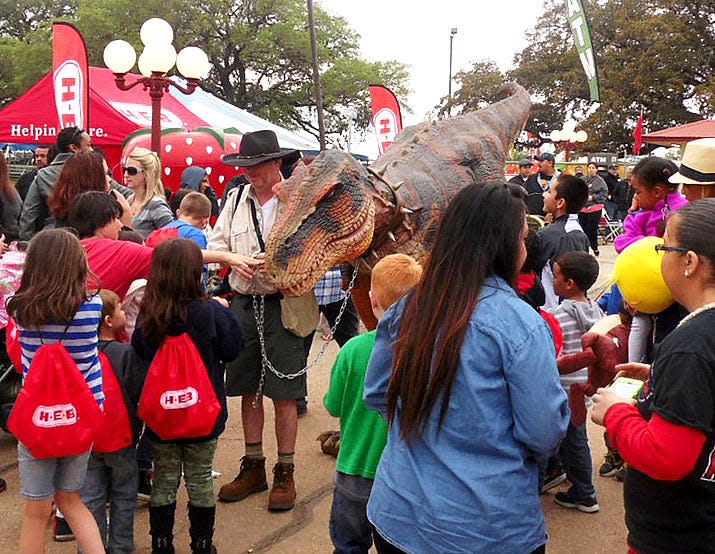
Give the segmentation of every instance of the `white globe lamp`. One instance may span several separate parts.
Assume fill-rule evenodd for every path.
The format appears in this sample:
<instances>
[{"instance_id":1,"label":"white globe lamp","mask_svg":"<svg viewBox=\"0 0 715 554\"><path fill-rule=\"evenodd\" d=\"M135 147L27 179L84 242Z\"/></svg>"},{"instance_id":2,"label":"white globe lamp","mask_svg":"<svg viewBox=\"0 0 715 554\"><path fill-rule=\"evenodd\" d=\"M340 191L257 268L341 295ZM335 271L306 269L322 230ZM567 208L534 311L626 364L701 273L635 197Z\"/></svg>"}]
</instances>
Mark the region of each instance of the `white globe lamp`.
<instances>
[{"instance_id":1,"label":"white globe lamp","mask_svg":"<svg viewBox=\"0 0 715 554\"><path fill-rule=\"evenodd\" d=\"M170 43L160 43L156 42L146 46L140 58L143 58L147 69L151 72L158 72L164 74L168 72L174 67L177 56L176 51Z\"/></svg>"},{"instance_id":2,"label":"white globe lamp","mask_svg":"<svg viewBox=\"0 0 715 554\"><path fill-rule=\"evenodd\" d=\"M168 22L160 18L150 18L142 24L140 31L140 36L142 43L146 46L157 43L170 44L173 42L174 34L172 27Z\"/></svg>"},{"instance_id":3,"label":"white globe lamp","mask_svg":"<svg viewBox=\"0 0 715 554\"><path fill-rule=\"evenodd\" d=\"M128 72L134 67L136 60L136 53L132 45L126 41L122 40L114 40L105 47L103 54L103 59L106 67L116 74L124 74Z\"/></svg>"},{"instance_id":4,"label":"white globe lamp","mask_svg":"<svg viewBox=\"0 0 715 554\"><path fill-rule=\"evenodd\" d=\"M210 67L209 61L207 55L202 49L193 46L184 48L178 54L176 60L176 65L179 72L188 79L198 79L205 78L208 74Z\"/></svg>"}]
</instances>

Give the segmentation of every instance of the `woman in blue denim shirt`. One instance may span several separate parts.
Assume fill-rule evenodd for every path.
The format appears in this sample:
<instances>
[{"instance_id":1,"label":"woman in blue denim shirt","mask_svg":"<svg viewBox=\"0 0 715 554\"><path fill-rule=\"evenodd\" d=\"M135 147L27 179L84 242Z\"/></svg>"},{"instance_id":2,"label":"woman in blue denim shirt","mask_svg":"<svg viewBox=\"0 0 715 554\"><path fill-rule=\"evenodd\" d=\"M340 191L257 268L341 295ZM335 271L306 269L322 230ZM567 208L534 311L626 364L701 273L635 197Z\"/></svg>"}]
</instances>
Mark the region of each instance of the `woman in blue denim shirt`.
<instances>
[{"instance_id":1,"label":"woman in blue denim shirt","mask_svg":"<svg viewBox=\"0 0 715 554\"><path fill-rule=\"evenodd\" d=\"M366 377L364 396L367 407L381 412L390 424L388 442L381 459L368 506L368 517L375 529L375 542L379 553L518 553L544 552L547 535L537 492L538 459L550 454L564 434L569 420L566 396L559 384L552 338L546 324L532 308L519 299L512 286L526 257L524 242L527 231L523 202L513 197L502 183L470 186L462 190L448 206L421 281L413 292L391 308L381 320Z\"/></svg>"}]
</instances>

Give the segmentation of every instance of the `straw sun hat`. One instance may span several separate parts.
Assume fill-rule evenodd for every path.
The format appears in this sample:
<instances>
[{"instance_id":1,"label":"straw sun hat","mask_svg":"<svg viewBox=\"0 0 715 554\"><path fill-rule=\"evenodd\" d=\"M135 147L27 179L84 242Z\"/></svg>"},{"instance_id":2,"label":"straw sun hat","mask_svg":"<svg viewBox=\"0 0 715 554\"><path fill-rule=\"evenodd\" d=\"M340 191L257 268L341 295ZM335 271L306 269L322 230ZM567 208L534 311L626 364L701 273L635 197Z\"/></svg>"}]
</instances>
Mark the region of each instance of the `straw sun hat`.
<instances>
[{"instance_id":1,"label":"straw sun hat","mask_svg":"<svg viewBox=\"0 0 715 554\"><path fill-rule=\"evenodd\" d=\"M715 138L704 138L691 141L686 146L678 172L670 177L669 182L677 184L708 185L715 185Z\"/></svg>"}]
</instances>

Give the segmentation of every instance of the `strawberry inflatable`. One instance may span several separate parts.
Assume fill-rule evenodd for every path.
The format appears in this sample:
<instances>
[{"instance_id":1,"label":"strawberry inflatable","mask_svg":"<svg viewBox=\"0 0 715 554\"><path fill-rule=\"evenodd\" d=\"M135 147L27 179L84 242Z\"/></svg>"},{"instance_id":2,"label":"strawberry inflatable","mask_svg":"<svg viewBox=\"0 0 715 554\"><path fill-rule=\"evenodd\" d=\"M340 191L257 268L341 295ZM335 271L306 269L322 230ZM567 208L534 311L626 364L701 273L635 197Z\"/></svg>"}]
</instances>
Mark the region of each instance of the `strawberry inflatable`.
<instances>
[{"instance_id":1,"label":"strawberry inflatable","mask_svg":"<svg viewBox=\"0 0 715 554\"><path fill-rule=\"evenodd\" d=\"M224 187L232 177L241 173L240 169L221 163L221 155L238 151L242 135L234 128L224 129L204 127L188 131L178 128L162 129L161 143L162 181L165 187L175 191L179 189L181 174L189 166L199 166L206 169L211 185L214 189L218 198L222 195ZM135 147L151 148L151 137L149 129L142 129L129 134L124 142L121 158L122 167ZM122 177L115 172L115 176L121 182Z\"/></svg>"}]
</instances>

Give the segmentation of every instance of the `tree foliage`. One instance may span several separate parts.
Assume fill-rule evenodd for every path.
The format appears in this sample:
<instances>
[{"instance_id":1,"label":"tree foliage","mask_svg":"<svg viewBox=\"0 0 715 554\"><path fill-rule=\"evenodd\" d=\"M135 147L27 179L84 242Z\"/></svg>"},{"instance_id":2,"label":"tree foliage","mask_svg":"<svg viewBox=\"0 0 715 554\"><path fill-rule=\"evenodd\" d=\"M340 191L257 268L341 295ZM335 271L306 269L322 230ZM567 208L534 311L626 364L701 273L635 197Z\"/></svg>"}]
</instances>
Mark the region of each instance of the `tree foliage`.
<instances>
[{"instance_id":1,"label":"tree foliage","mask_svg":"<svg viewBox=\"0 0 715 554\"><path fill-rule=\"evenodd\" d=\"M85 36L91 65L103 66L102 55L105 44L119 37L133 44L138 53L143 49L138 32L145 19L158 16L167 20L175 30L174 44L178 48L193 45L204 48L212 65L212 71L201 87L234 105L289 128L306 130L317 137L310 40L307 24L306 3L302 0L197 0L189 4L183 0L81 0L63 2L49 1L24 4L43 7L33 10L19 7L0 21L0 84L0 99L7 100L20 94L51 67L50 21L54 18L63 18L74 23ZM358 56L359 37L343 18L331 16L315 5L315 15L327 132L334 143L347 128L349 116L356 114L358 128L368 127L370 120L368 84L378 82L392 88L399 98L407 95L407 68L398 62L368 62ZM30 58L32 63L20 62L21 58ZM36 14L27 22L28 14Z\"/></svg>"},{"instance_id":2,"label":"tree foliage","mask_svg":"<svg viewBox=\"0 0 715 554\"><path fill-rule=\"evenodd\" d=\"M567 118L574 117L590 135L586 148L614 150L630 146L633 140L631 134L642 106L647 130L655 130L696 120L715 113L715 0L611 0L607 1L583 0L589 23L599 74L601 97L600 107L594 110L589 98L588 85L576 51L566 17L564 2L560 0L545 0L544 15L527 35L529 45L515 56L514 69L502 75L493 63L485 61L475 63L471 71L457 75L461 87L454 96L457 108L470 109L491 97L497 77L518 82L529 90L536 102L526 129L546 137L551 129L559 129Z\"/></svg>"}]
</instances>

